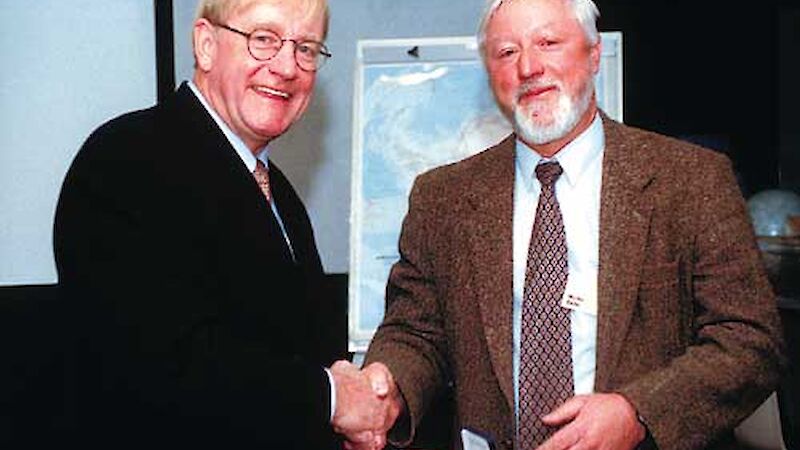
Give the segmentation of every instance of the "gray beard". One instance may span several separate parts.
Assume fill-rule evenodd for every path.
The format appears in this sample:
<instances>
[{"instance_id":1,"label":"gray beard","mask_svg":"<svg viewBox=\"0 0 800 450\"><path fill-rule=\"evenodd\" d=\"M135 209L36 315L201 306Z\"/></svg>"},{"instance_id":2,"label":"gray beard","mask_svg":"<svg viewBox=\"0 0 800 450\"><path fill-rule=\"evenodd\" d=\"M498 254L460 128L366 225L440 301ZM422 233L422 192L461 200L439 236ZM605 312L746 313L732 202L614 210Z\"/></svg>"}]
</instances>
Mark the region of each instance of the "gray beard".
<instances>
[{"instance_id":1,"label":"gray beard","mask_svg":"<svg viewBox=\"0 0 800 450\"><path fill-rule=\"evenodd\" d=\"M589 106L594 90L594 82L591 77L581 90L576 100L566 94L560 94L557 105L553 114L553 119L551 123L542 125L535 122L533 118L534 113L533 109L518 105L515 100L513 122L516 131L524 141L534 144L545 144L562 138L568 134L576 125Z\"/></svg>"}]
</instances>

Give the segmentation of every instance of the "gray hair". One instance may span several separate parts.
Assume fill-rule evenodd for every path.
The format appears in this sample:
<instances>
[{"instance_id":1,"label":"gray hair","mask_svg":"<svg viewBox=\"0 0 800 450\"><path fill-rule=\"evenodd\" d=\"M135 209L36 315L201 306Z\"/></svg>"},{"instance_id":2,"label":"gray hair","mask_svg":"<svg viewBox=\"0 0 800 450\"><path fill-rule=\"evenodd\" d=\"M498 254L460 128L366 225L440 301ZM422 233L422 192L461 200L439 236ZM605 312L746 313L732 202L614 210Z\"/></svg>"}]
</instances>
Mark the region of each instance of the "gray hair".
<instances>
[{"instance_id":1,"label":"gray hair","mask_svg":"<svg viewBox=\"0 0 800 450\"><path fill-rule=\"evenodd\" d=\"M596 22L600 15L599 11L593 0L561 0L568 3L568 5L573 12L581 27L590 45L598 44L600 37L597 29ZM491 19L502 4L520 0L488 0L479 25L478 34L478 42L482 57L485 52L485 47L486 29Z\"/></svg>"}]
</instances>

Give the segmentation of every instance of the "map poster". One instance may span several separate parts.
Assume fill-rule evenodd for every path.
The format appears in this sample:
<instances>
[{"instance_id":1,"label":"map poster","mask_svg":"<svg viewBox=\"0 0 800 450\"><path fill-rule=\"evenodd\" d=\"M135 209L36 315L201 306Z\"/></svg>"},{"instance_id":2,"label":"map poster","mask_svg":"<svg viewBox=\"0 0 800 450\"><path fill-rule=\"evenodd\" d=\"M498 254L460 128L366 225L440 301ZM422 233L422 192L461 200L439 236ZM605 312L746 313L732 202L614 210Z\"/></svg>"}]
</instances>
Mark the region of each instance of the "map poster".
<instances>
[{"instance_id":1,"label":"map poster","mask_svg":"<svg viewBox=\"0 0 800 450\"><path fill-rule=\"evenodd\" d=\"M385 289L390 269L399 257L397 245L411 187L416 176L435 167L464 159L498 142L510 133L511 127L495 106L474 36L393 40L362 40L357 44L353 133L349 294L349 351L357 353L364 352L383 316ZM603 47L600 70L596 80L598 103L612 118L622 121L622 33L602 33Z\"/></svg>"}]
</instances>

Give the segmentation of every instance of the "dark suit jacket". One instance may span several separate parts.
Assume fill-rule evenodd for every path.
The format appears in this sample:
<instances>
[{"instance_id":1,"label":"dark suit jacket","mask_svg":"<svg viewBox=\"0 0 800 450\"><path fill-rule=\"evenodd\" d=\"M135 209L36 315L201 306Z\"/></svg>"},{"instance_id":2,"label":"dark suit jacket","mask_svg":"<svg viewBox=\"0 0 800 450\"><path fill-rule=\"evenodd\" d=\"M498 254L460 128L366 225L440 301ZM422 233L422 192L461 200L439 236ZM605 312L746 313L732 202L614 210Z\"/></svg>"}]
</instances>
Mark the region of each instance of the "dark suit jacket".
<instances>
[{"instance_id":1,"label":"dark suit jacket","mask_svg":"<svg viewBox=\"0 0 800 450\"><path fill-rule=\"evenodd\" d=\"M60 285L65 295L75 339L70 407L78 441L115 448L125 444L167 445L236 448L321 448L331 444L329 383L322 366L332 359L317 348L326 322L315 315L323 273L309 218L295 191L274 164L269 165L272 191L298 261L293 262L275 218L251 174L186 84L161 105L115 118L92 133L76 157L63 184L55 221L55 251Z\"/></svg>"},{"instance_id":2,"label":"dark suit jacket","mask_svg":"<svg viewBox=\"0 0 800 450\"><path fill-rule=\"evenodd\" d=\"M660 449L724 447L731 437L730 430L765 398L776 384L781 343L778 317L773 295L761 265L748 216L726 157L673 139L621 125L603 117L606 140L601 194L596 391L624 393L644 418ZM431 171L415 180L399 244L401 257L389 276L386 316L370 346L366 362L383 361L390 367L406 400L413 430L430 402L448 379L454 383L456 427L469 426L490 433L503 447L511 448L514 435L512 364L512 230L515 138L511 136L496 146L466 160Z\"/></svg>"}]
</instances>

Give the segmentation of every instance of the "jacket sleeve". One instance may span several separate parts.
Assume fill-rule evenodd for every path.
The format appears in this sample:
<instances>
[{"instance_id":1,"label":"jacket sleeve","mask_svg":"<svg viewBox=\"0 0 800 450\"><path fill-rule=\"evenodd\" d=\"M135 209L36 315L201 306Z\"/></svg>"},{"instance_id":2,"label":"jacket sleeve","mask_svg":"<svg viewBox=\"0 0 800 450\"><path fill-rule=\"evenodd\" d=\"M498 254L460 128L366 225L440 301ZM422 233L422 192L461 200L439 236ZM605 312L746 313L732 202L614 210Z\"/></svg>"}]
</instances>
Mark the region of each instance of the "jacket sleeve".
<instances>
[{"instance_id":1,"label":"jacket sleeve","mask_svg":"<svg viewBox=\"0 0 800 450\"><path fill-rule=\"evenodd\" d=\"M683 268L685 283L681 288L680 297L687 300L688 345L665 365L621 386L617 390L632 402L643 418L659 448L678 449L704 448L724 433L731 430L760 404L776 386L782 365L782 343L780 323L774 295L764 271L746 208L727 159L716 154L693 179L696 184L691 186L678 215L693 232L686 241L689 249ZM629 353L621 358L635 357Z\"/></svg>"},{"instance_id":2,"label":"jacket sleeve","mask_svg":"<svg viewBox=\"0 0 800 450\"><path fill-rule=\"evenodd\" d=\"M406 417L401 418L390 434L390 440L397 445L406 445L413 440L415 431L429 403L443 386L448 374L444 320L437 295L436 283L430 259L430 246L436 235L435 212L431 210L430 189L426 187L424 177L416 179L410 195L409 210L404 220L399 241L400 259L391 269L386 292L386 306L384 319L371 342L365 360L365 364L377 361L385 363L393 375L406 403Z\"/></svg>"}]
</instances>

